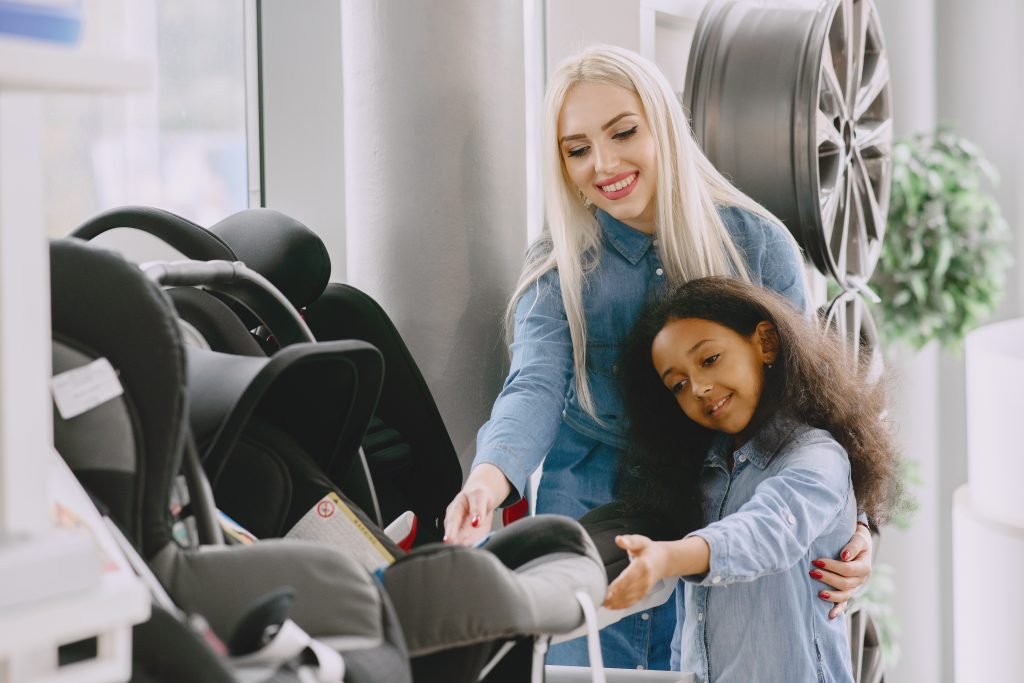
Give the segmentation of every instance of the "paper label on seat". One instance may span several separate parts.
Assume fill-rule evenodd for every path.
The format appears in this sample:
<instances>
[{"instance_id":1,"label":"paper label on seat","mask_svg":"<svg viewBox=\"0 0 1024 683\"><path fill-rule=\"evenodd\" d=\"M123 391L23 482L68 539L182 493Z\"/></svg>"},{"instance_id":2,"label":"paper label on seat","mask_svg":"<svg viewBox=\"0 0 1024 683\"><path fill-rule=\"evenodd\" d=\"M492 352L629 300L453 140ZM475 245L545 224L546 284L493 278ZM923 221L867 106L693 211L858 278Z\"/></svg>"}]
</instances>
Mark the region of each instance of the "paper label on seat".
<instances>
[{"instance_id":1,"label":"paper label on seat","mask_svg":"<svg viewBox=\"0 0 1024 683\"><path fill-rule=\"evenodd\" d=\"M284 537L326 542L342 550L372 572L383 566L393 563L395 559L373 534L358 518L348 505L344 503L336 493L330 492L316 503Z\"/></svg>"},{"instance_id":2,"label":"paper label on seat","mask_svg":"<svg viewBox=\"0 0 1024 683\"><path fill-rule=\"evenodd\" d=\"M100 358L88 364L56 375L51 380L51 391L60 416L64 419L68 420L87 412L107 401L123 394L123 388L119 380L117 373L106 358Z\"/></svg>"}]
</instances>

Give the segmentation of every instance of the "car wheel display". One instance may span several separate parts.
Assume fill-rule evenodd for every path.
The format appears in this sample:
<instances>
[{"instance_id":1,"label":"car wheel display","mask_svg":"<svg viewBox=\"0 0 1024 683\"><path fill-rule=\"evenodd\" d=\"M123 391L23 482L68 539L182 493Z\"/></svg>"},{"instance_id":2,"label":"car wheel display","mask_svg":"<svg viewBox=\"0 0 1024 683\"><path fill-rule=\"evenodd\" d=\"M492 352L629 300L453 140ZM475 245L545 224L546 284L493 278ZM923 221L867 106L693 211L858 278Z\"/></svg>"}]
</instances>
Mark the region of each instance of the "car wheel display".
<instances>
[{"instance_id":1,"label":"car wheel display","mask_svg":"<svg viewBox=\"0 0 1024 683\"><path fill-rule=\"evenodd\" d=\"M831 0L808 6L754 4L737 0L710 2L697 24L688 63L684 103L690 111L695 137L715 166L746 193L760 202L785 223L816 267L848 289L865 284L879 257L888 208L891 171L892 118L889 65L877 10L871 0Z\"/></svg>"}]
</instances>

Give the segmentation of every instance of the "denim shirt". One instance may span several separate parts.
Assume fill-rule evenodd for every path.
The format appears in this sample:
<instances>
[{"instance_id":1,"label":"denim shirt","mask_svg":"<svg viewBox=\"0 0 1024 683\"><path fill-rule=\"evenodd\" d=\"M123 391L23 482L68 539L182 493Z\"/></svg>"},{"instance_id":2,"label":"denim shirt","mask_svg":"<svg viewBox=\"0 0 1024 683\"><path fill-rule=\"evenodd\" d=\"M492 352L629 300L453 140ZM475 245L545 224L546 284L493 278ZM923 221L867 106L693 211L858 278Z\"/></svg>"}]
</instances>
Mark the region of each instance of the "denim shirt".
<instances>
[{"instance_id":1,"label":"denim shirt","mask_svg":"<svg viewBox=\"0 0 1024 683\"><path fill-rule=\"evenodd\" d=\"M474 464L491 463L500 468L517 492L523 493L530 475L547 455L574 449L559 447L559 441L588 439L620 451L625 445L626 427L616 371L622 345L647 301L668 291L667 280L653 236L633 229L600 210L596 213L601 230L597 266L588 274L583 295L587 340L586 359L587 377L600 423L582 409L575 391L572 344L556 269L546 273L522 295L516 307L510 372L492 409L490 420L479 429ZM737 249L743 256L752 281L785 295L799 310L807 310L801 257L788 238L783 227L737 207L719 207L720 214ZM615 466L591 467L585 476L602 481L585 482L598 492L592 503L608 503L614 484ZM580 474L574 463L560 463L566 479L557 483L564 495L571 499L577 492L572 489ZM550 456L544 474L549 472Z\"/></svg>"},{"instance_id":2,"label":"denim shirt","mask_svg":"<svg viewBox=\"0 0 1024 683\"><path fill-rule=\"evenodd\" d=\"M853 682L845 617L828 620L831 604L816 597L821 584L808 575L812 559L835 556L853 534L856 524L856 508L847 453L830 434L776 412L747 444L733 452L732 436L719 434L705 460L700 482L708 526L692 533L706 540L710 548L709 572L684 578L685 591L676 591L682 637L673 646L673 666L695 673L700 682L799 681ZM734 465L730 471L728 456L732 453Z\"/></svg>"}]
</instances>

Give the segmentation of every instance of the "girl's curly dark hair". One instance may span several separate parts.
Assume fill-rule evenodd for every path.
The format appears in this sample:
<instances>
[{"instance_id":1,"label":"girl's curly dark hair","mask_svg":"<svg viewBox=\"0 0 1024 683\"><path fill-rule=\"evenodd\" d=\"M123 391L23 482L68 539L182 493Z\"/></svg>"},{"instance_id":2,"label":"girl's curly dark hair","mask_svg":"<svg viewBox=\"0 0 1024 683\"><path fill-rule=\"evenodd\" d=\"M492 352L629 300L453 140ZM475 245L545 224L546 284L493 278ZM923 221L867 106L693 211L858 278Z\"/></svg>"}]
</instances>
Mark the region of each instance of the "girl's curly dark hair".
<instances>
[{"instance_id":1,"label":"girl's curly dark hair","mask_svg":"<svg viewBox=\"0 0 1024 683\"><path fill-rule=\"evenodd\" d=\"M884 523L903 501L899 472L899 456L886 418L885 384L869 380L855 367L840 339L803 318L790 303L774 292L732 278L706 277L679 284L663 299L652 304L642 313L625 346L621 365L625 408L631 429L630 448L623 468L621 496L629 509L652 512L677 520L682 534L704 524L698 478L714 431L690 421L656 372L650 355L654 338L669 321L694 317L718 323L748 338L760 322L768 321L778 330L779 354L766 375L761 399L753 419L757 424L778 409L784 409L812 427L827 430L847 451L851 465L853 486L859 506L876 526Z\"/></svg>"}]
</instances>

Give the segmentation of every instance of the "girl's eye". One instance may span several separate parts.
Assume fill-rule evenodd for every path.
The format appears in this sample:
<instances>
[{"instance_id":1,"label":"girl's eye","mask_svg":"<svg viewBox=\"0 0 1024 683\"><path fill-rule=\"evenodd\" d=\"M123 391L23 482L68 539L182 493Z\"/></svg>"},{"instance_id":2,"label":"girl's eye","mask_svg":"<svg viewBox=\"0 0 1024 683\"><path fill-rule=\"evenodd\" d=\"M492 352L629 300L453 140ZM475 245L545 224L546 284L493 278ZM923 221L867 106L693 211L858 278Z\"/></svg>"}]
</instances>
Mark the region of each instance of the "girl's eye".
<instances>
[{"instance_id":1,"label":"girl's eye","mask_svg":"<svg viewBox=\"0 0 1024 683\"><path fill-rule=\"evenodd\" d=\"M585 154L589 147L585 146L582 146L571 149L567 152L567 157L579 157Z\"/></svg>"},{"instance_id":2,"label":"girl's eye","mask_svg":"<svg viewBox=\"0 0 1024 683\"><path fill-rule=\"evenodd\" d=\"M720 355L721 354L714 354L703 361L702 365L705 367L712 365L716 362Z\"/></svg>"},{"instance_id":3,"label":"girl's eye","mask_svg":"<svg viewBox=\"0 0 1024 683\"><path fill-rule=\"evenodd\" d=\"M639 126L635 126L630 129L617 133L611 137L617 140L625 140L637 133L638 127Z\"/></svg>"},{"instance_id":4,"label":"girl's eye","mask_svg":"<svg viewBox=\"0 0 1024 683\"><path fill-rule=\"evenodd\" d=\"M677 394L683 390L689 380L683 379L672 385L671 390L672 394Z\"/></svg>"}]
</instances>

